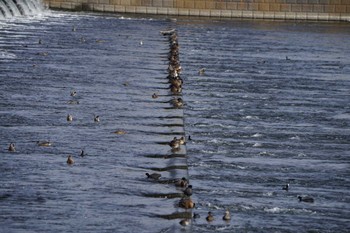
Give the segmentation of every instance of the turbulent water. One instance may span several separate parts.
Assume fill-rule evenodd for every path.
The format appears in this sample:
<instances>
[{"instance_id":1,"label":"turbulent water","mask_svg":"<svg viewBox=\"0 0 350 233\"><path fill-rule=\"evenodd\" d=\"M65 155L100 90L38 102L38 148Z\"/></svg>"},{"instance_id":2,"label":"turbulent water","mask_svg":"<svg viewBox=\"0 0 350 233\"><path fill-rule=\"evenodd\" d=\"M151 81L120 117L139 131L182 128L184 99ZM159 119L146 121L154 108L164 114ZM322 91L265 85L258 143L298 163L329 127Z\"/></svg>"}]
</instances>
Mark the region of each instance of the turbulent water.
<instances>
[{"instance_id":1,"label":"turbulent water","mask_svg":"<svg viewBox=\"0 0 350 233\"><path fill-rule=\"evenodd\" d=\"M229 20L190 18L166 19L159 17L119 16L48 12L38 17L0 20L0 144L0 227L5 232L211 232L215 230L221 232L346 232L350 227L349 192L350 120L350 34L348 24ZM173 109L169 102L173 97L169 91L166 77L168 42L158 31L176 27L179 36L180 54L184 84L182 96L185 102L184 109ZM188 176L194 188L195 209L189 212L176 207L180 198L164 198L164 194L182 193L166 180ZM192 136L185 147L174 155L167 144L174 136ZM182 227L179 223L180 219L170 213L198 213L202 217L191 220L190 226ZM145 172L161 172L163 182L152 182L146 178ZM231 211L232 219L228 224L221 219L226 208ZM298 195L314 197L314 203L298 202ZM51 147L39 147L36 141L51 140ZM208 224L205 218L209 210L214 214L215 220ZM69 167L65 161L71 153L76 163ZM9 143L15 143L16 152L8 152ZM66 122L67 114L73 114L73 122ZM94 115L99 115L102 120L98 123L93 121ZM81 148L88 154L84 157L79 156ZM150 98L155 91L160 96L156 99ZM72 90L78 91L76 96L69 96ZM289 182L289 191L281 190ZM204 74L198 74L200 68L205 68ZM118 130L126 134L114 134Z\"/></svg>"}]
</instances>

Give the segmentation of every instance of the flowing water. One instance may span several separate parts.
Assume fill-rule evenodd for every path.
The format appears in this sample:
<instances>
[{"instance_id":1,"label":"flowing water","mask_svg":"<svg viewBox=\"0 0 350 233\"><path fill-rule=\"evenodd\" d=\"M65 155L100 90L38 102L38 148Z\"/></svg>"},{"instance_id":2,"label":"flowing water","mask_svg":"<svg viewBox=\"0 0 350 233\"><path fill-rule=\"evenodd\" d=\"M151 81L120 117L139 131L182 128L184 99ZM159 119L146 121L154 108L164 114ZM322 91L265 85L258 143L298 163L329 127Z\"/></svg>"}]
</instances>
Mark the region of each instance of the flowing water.
<instances>
[{"instance_id":1,"label":"flowing water","mask_svg":"<svg viewBox=\"0 0 350 233\"><path fill-rule=\"evenodd\" d=\"M347 232L350 228L349 193L350 117L350 32L346 23L314 23L186 18L169 19L153 16L128 16L68 13L47 11L39 16L12 18L0 21L0 158L0 225L3 232L279 232ZM178 30L184 87L182 95L186 106L182 109L174 109L169 102L173 97L168 88L167 71L169 43L158 31L173 27ZM194 188L195 209L191 211L177 208L179 188L166 181L187 176ZM172 152L167 144L173 136L191 135L191 140L179 152ZM189 226L181 227L177 213L198 213L202 217L192 220ZM158 172L162 174L160 182L153 182L145 177L146 172ZM228 223L221 219L226 208L231 210L232 220ZM299 202L297 195L314 197L314 203ZM208 211L214 212L215 220L207 224L205 217ZM39 147L36 142L50 139L51 147ZM71 153L76 163L68 167L66 161ZM8 145L13 142L17 152L8 152ZM66 122L67 114L73 114L73 122ZM99 115L102 120L97 123L93 121L94 115ZM286 183L290 184L289 192L281 189ZM81 148L88 154L84 157L79 156ZM77 96L69 96L72 90L77 90ZM158 93L159 98L151 99L152 93ZM204 74L197 73L200 68L205 68ZM114 134L118 130L126 134Z\"/></svg>"}]
</instances>

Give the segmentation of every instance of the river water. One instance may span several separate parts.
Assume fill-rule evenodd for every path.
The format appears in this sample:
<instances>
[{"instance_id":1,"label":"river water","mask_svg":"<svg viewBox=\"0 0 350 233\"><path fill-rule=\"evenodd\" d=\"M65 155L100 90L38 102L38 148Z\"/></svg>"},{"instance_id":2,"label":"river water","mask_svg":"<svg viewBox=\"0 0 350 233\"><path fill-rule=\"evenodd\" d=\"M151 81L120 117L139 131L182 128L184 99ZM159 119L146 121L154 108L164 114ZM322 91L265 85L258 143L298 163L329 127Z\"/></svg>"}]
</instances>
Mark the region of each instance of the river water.
<instances>
[{"instance_id":1,"label":"river water","mask_svg":"<svg viewBox=\"0 0 350 233\"><path fill-rule=\"evenodd\" d=\"M2 232L286 232L347 232L350 228L350 176L349 172L350 152L350 37L349 24L281 21L229 20L197 18L166 18L154 16L92 14L48 11L38 16L15 18L0 21L0 144L0 226ZM186 103L183 109L174 109L169 102L174 98L168 87L167 73L169 42L158 31L176 27L179 37L181 66L184 83L182 97ZM167 181L187 176L194 189L193 199L197 206L191 211L177 208L178 198L163 198L182 191ZM191 135L191 139L179 152L173 152L167 144L173 136ZM192 219L189 226L183 227L179 223L178 213L198 213L200 218ZM163 174L159 182L153 182L145 177L146 172ZM221 219L226 208L231 211L232 219L228 224ZM298 195L314 197L314 203L298 202ZM53 145L47 147L38 146L36 141L49 140ZM209 224L205 218L209 210L214 214L215 220ZM68 166L66 162L68 155L73 155L76 164ZM16 152L8 152L9 143L15 143ZM67 114L73 114L73 122L66 122ZM93 122L94 115L100 115L101 122ZM87 156L79 157L81 148L86 152ZM152 93L157 93L160 98L152 99ZM288 192L281 188L290 183ZM204 74L198 74L200 68L205 68ZM74 89L77 96L69 96Z\"/></svg>"}]
</instances>

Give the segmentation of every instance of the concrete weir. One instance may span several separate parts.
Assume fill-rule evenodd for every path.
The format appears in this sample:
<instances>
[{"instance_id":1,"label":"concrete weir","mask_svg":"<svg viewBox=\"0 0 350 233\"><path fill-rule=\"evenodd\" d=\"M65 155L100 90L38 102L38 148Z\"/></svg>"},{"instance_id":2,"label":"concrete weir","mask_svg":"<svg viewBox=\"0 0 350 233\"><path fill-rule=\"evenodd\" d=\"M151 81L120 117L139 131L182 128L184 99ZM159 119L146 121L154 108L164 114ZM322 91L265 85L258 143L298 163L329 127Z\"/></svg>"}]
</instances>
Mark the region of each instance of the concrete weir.
<instances>
[{"instance_id":1,"label":"concrete weir","mask_svg":"<svg viewBox=\"0 0 350 233\"><path fill-rule=\"evenodd\" d=\"M219 0L152 0L154 1L140 0L43 0L51 9L59 9L79 11L92 11L116 13L138 13L147 14L170 15L195 16L212 17L235 18L271 19L307 20L338 21L350 21L350 1L346 0L253 0L227 0L223 1Z\"/></svg>"}]
</instances>

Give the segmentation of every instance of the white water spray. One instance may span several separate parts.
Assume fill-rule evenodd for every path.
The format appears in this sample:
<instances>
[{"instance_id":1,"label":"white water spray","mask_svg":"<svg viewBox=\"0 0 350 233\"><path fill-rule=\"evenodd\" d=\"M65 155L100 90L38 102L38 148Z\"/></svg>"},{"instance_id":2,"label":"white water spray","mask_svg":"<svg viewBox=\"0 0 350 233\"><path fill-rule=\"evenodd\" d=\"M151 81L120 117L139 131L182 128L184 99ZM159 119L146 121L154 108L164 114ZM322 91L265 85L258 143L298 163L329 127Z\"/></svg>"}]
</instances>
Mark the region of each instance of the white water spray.
<instances>
[{"instance_id":1,"label":"white water spray","mask_svg":"<svg viewBox=\"0 0 350 233\"><path fill-rule=\"evenodd\" d=\"M44 8L42 3L41 0L0 0L0 19L13 18L11 17L25 16L36 15L42 12Z\"/></svg>"}]
</instances>

